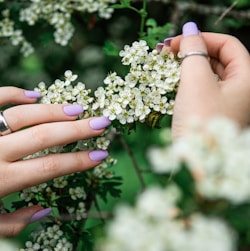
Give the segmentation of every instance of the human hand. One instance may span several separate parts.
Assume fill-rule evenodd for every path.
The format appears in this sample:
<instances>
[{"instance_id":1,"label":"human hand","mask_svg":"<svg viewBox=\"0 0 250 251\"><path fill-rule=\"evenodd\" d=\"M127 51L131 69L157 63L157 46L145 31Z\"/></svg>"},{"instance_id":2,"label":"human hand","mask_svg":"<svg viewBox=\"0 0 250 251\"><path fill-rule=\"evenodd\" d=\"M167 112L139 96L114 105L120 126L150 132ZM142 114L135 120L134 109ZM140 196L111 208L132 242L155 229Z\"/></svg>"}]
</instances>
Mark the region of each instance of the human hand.
<instances>
[{"instance_id":1,"label":"human hand","mask_svg":"<svg viewBox=\"0 0 250 251\"><path fill-rule=\"evenodd\" d=\"M14 87L0 87L0 107L10 104L22 104L5 109L3 113L4 117L0 117L1 119L5 119L12 133L5 135L4 131L0 135L0 198L17 191L45 182L54 178L72 173L86 170L97 165L108 156L107 151L98 150L50 155L31 159L23 160L24 157L49 147L71 143L80 140L100 135L106 126L110 125L110 121L105 117L99 117L80 120L76 120L77 116L83 112L81 105L71 105L33 104L40 95L38 92L28 91ZM40 206L35 205L27 208L23 208L10 214L4 214L0 215L0 236L7 237L16 235L27 225L31 222L35 221L46 215L50 212L49 208L45 209ZM4 127L0 119L0 127Z\"/></svg>"},{"instance_id":2,"label":"human hand","mask_svg":"<svg viewBox=\"0 0 250 251\"><path fill-rule=\"evenodd\" d=\"M190 22L183 25L183 34L172 39L166 39L165 44L167 45L167 49L175 53L180 52L181 56L194 51L201 51L209 54L209 60L205 57L198 55L189 56L184 59L182 63L180 84L176 98L172 124L172 133L174 138L185 134L188 122L193 118L198 118L202 123L206 123L209 119L215 116L224 116L233 120L243 127L249 124L250 120L250 60L249 53L239 40L232 36L222 34L210 33L200 33L195 23ZM219 76L219 80L215 77L215 73ZM161 43L159 48L163 48Z\"/></svg>"}]
</instances>

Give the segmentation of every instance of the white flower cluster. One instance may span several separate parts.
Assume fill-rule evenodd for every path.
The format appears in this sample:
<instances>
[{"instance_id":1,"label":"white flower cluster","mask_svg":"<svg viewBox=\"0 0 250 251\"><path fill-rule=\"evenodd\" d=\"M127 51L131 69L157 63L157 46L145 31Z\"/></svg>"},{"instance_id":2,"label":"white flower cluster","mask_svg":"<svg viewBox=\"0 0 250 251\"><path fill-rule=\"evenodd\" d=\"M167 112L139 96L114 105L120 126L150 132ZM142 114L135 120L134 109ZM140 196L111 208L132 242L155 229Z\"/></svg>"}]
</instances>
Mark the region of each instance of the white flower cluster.
<instances>
[{"instance_id":1,"label":"white flower cluster","mask_svg":"<svg viewBox=\"0 0 250 251\"><path fill-rule=\"evenodd\" d=\"M69 187L69 193L71 197L72 200L82 199L80 198L84 199L86 198L86 194L83 188L81 187L74 187L76 188L71 187L70 189Z\"/></svg>"},{"instance_id":2,"label":"white flower cluster","mask_svg":"<svg viewBox=\"0 0 250 251\"><path fill-rule=\"evenodd\" d=\"M134 42L131 46L126 45L120 53L123 65L130 65L129 73L123 78L118 76L116 72L109 74L104 81L105 87L99 87L95 92L95 102L92 107L94 109L99 109L103 110L103 115L107 117L111 120L117 120L122 124L132 123L137 121L144 122L151 112L158 112L161 114L172 114L173 112L174 99L180 76L180 64L172 53L168 53L164 51L159 54L156 50L150 51L145 41L142 40L138 42Z\"/></svg>"},{"instance_id":3,"label":"white flower cluster","mask_svg":"<svg viewBox=\"0 0 250 251\"><path fill-rule=\"evenodd\" d=\"M42 230L38 232L33 232L34 237L35 235L36 243L31 243L33 242L27 241L25 244L25 248L18 250L21 251L72 251L73 249L72 244L68 242L66 238L64 236L63 238L64 234L63 232L58 225L52 225L54 226L47 227L47 229Z\"/></svg>"},{"instance_id":4,"label":"white flower cluster","mask_svg":"<svg viewBox=\"0 0 250 251\"><path fill-rule=\"evenodd\" d=\"M160 148L152 148L148 155L153 167L156 172L165 173L177 172L184 162L185 163L195 179L196 187L199 194L209 199L225 199L234 204L249 202L250 196L250 145L250 128L241 131L235 123L225 118L213 118L203 129L196 121L190 128L189 133L185 136L175 141L170 147Z\"/></svg>"},{"instance_id":5,"label":"white flower cluster","mask_svg":"<svg viewBox=\"0 0 250 251\"><path fill-rule=\"evenodd\" d=\"M206 217L200 214L196 214L184 219L178 219L178 209L175 205L176 192L171 189L152 187L139 196L137 203L134 207L122 206L116 212L114 220L108 227L107 232L107 236L96 245L96 251L115 251L119 250L126 251L136 251L140 250L147 251L178 251L182 250L189 251L209 251L213 250L226 251L236 251L235 242L235 235L232 231L221 219Z\"/></svg>"},{"instance_id":6,"label":"white flower cluster","mask_svg":"<svg viewBox=\"0 0 250 251\"><path fill-rule=\"evenodd\" d=\"M49 0L45 1L41 0L31 0L29 3L27 0L24 6L20 0L20 13L19 20L22 22L27 22L31 26L35 25L37 22L42 20L47 22L55 29L54 36L55 42L63 46L66 46L73 35L75 29L72 23L72 16L75 12L86 13L98 13L99 17L106 19L112 18L111 17L114 9L109 7L110 4L116 3L116 0L58 0L60 1ZM21 52L26 56L32 53L34 49L29 42L27 42L25 38L21 29L15 30L15 23L10 18L10 12L7 8L2 14L4 18L0 22L0 37L5 37L10 39L12 44L16 46L21 44ZM0 2L4 2L3 0Z\"/></svg>"},{"instance_id":7,"label":"white flower cluster","mask_svg":"<svg viewBox=\"0 0 250 251\"><path fill-rule=\"evenodd\" d=\"M69 213L71 218L73 218L73 219L78 221L86 218L87 216L86 207L84 203L85 202L79 202L76 207L67 207L67 209Z\"/></svg>"},{"instance_id":8,"label":"white flower cluster","mask_svg":"<svg viewBox=\"0 0 250 251\"><path fill-rule=\"evenodd\" d=\"M83 113L82 118L93 116L102 116L102 111L98 110L93 110L92 105L95 97L91 97L91 90L86 88L85 84L81 82L77 82L75 85L73 84L77 79L78 75L71 73L73 71L67 70L64 75L64 81L58 79L52 84L47 88L44 82L38 83L38 88L35 89L41 92L42 96L40 102L47 104L58 104L69 103L73 104L76 103L82 106L84 110L84 115ZM75 147L72 151L76 151L94 149L101 149L106 150L110 143L109 134L113 133L112 128L110 130L108 129L99 137L83 140L78 141ZM108 157L100 166L96 167L94 172L98 177L102 177L111 178L112 174L109 170L105 170L109 165L115 163L115 161L112 157ZM38 155L44 155L50 153L60 152L64 150L64 147L54 147L35 154L36 155L29 156L28 158L34 157Z\"/></svg>"},{"instance_id":9,"label":"white flower cluster","mask_svg":"<svg viewBox=\"0 0 250 251\"><path fill-rule=\"evenodd\" d=\"M27 188L21 191L20 196L20 197L23 201L27 202L29 206L33 205L34 204L30 201L35 198L35 196L44 192L44 191L48 192L47 191L48 188L46 183L44 183L33 187Z\"/></svg>"},{"instance_id":10,"label":"white flower cluster","mask_svg":"<svg viewBox=\"0 0 250 251\"><path fill-rule=\"evenodd\" d=\"M7 38L11 41L12 45L17 46L21 46L21 53L25 56L27 56L33 52L34 50L31 44L28 42L27 41L23 35L22 30L18 29L15 29L14 25L15 27L14 20L13 22L10 18L10 14L9 10L3 10L2 13L3 18L4 19L0 20L0 38Z\"/></svg>"},{"instance_id":11,"label":"white flower cluster","mask_svg":"<svg viewBox=\"0 0 250 251\"><path fill-rule=\"evenodd\" d=\"M98 12L99 16L106 19L110 18L114 9L108 8L109 4L117 2L114 0L76 0L61 0L57 1L51 0L46 1L38 0L33 0L31 4L27 8L21 9L20 14L20 20L25 21L30 25L35 25L36 22L41 19L46 21L55 28L54 36L55 38L55 42L63 46L67 45L69 41L73 35L74 31L74 27L71 21L72 16L73 12L90 13Z\"/></svg>"}]
</instances>

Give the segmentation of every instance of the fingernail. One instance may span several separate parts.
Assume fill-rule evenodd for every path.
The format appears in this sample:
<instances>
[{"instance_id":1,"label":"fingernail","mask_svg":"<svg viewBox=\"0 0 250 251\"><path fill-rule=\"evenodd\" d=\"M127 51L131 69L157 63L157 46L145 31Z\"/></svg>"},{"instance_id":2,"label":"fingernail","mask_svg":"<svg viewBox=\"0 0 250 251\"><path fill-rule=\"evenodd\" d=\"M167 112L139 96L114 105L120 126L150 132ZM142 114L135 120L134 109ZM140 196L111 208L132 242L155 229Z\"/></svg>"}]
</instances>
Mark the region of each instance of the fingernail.
<instances>
[{"instance_id":1,"label":"fingernail","mask_svg":"<svg viewBox=\"0 0 250 251\"><path fill-rule=\"evenodd\" d=\"M171 44L171 42L173 38L171 37L167 38L164 40L164 45L166 46L170 46Z\"/></svg>"},{"instance_id":2,"label":"fingernail","mask_svg":"<svg viewBox=\"0 0 250 251\"><path fill-rule=\"evenodd\" d=\"M83 113L83 109L81 105L77 105L77 104L75 105L70 105L64 106L64 108L63 109L65 114L69 116L75 116L80 114Z\"/></svg>"},{"instance_id":3,"label":"fingernail","mask_svg":"<svg viewBox=\"0 0 250 251\"><path fill-rule=\"evenodd\" d=\"M191 22L189 22L183 25L183 30L182 28L183 35L184 37L192 35L197 35L199 34L199 30L196 24L197 23Z\"/></svg>"},{"instance_id":4,"label":"fingernail","mask_svg":"<svg viewBox=\"0 0 250 251\"><path fill-rule=\"evenodd\" d=\"M108 157L109 154L108 153L106 150L93 150L95 151L91 151L89 154L89 158L93 161L98 162Z\"/></svg>"},{"instance_id":5,"label":"fingernail","mask_svg":"<svg viewBox=\"0 0 250 251\"><path fill-rule=\"evenodd\" d=\"M104 128L110 125L111 123L111 122L107 117L103 116L101 117L99 117L91 119L89 122L90 127L95 130L99 130Z\"/></svg>"},{"instance_id":6,"label":"fingernail","mask_svg":"<svg viewBox=\"0 0 250 251\"><path fill-rule=\"evenodd\" d=\"M40 98L41 97L41 93L39 91L35 91L25 90L24 93L26 97L33 98Z\"/></svg>"},{"instance_id":7,"label":"fingernail","mask_svg":"<svg viewBox=\"0 0 250 251\"><path fill-rule=\"evenodd\" d=\"M157 52L161 52L163 47L164 47L164 43L157 43L156 48Z\"/></svg>"},{"instance_id":8,"label":"fingernail","mask_svg":"<svg viewBox=\"0 0 250 251\"><path fill-rule=\"evenodd\" d=\"M51 208L47 208L43 209L37 212L31 217L30 222L31 223L38 221L43 218L47 216L47 215L51 213Z\"/></svg>"}]
</instances>

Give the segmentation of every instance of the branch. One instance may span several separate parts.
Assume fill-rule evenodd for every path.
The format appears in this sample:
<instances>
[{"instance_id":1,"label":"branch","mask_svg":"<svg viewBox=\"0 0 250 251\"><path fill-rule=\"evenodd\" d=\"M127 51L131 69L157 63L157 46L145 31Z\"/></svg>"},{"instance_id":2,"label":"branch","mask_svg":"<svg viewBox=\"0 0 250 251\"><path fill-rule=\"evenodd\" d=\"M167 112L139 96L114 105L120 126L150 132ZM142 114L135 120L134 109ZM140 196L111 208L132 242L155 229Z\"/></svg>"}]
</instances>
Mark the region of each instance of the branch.
<instances>
[{"instance_id":1,"label":"branch","mask_svg":"<svg viewBox=\"0 0 250 251\"><path fill-rule=\"evenodd\" d=\"M143 178L141 169L140 168L135 158L133 153L126 142L122 136L123 135L119 135L119 138L122 145L125 150L128 154L132 162L132 163L137 175L142 188L142 192L144 189L145 191L146 185Z\"/></svg>"}]
</instances>

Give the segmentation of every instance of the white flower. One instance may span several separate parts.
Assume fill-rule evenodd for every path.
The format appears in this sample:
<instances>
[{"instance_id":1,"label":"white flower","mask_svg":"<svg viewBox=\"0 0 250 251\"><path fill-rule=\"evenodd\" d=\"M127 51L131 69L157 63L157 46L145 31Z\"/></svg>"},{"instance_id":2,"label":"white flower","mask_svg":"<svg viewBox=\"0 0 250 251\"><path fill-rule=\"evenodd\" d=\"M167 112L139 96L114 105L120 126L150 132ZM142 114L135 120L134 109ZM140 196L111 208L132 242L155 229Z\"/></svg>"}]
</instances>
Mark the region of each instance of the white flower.
<instances>
[{"instance_id":1,"label":"white flower","mask_svg":"<svg viewBox=\"0 0 250 251\"><path fill-rule=\"evenodd\" d=\"M123 110L121 105L118 103L114 103L116 102L112 103L111 102L110 106L103 110L103 115L107 117L111 120L112 120L116 119L117 115L121 114Z\"/></svg>"},{"instance_id":2,"label":"white flower","mask_svg":"<svg viewBox=\"0 0 250 251\"><path fill-rule=\"evenodd\" d=\"M75 81L76 80L78 76L75 74L73 74L71 70L67 70L67 72L66 70L64 74L65 78L65 84L66 86L70 84L70 83Z\"/></svg>"},{"instance_id":3,"label":"white flower","mask_svg":"<svg viewBox=\"0 0 250 251\"><path fill-rule=\"evenodd\" d=\"M110 139L109 141L106 137L98 137L96 141L96 144L99 149L107 150L110 143Z\"/></svg>"},{"instance_id":4,"label":"white flower","mask_svg":"<svg viewBox=\"0 0 250 251\"><path fill-rule=\"evenodd\" d=\"M83 188L84 187L80 187L72 188L73 187L69 188L69 193L73 201L74 200L81 199L81 198L84 199L86 198L86 194Z\"/></svg>"},{"instance_id":5,"label":"white flower","mask_svg":"<svg viewBox=\"0 0 250 251\"><path fill-rule=\"evenodd\" d=\"M56 178L53 180L53 186L57 188L63 188L67 186L68 184L68 182L65 176L60 177Z\"/></svg>"}]
</instances>

